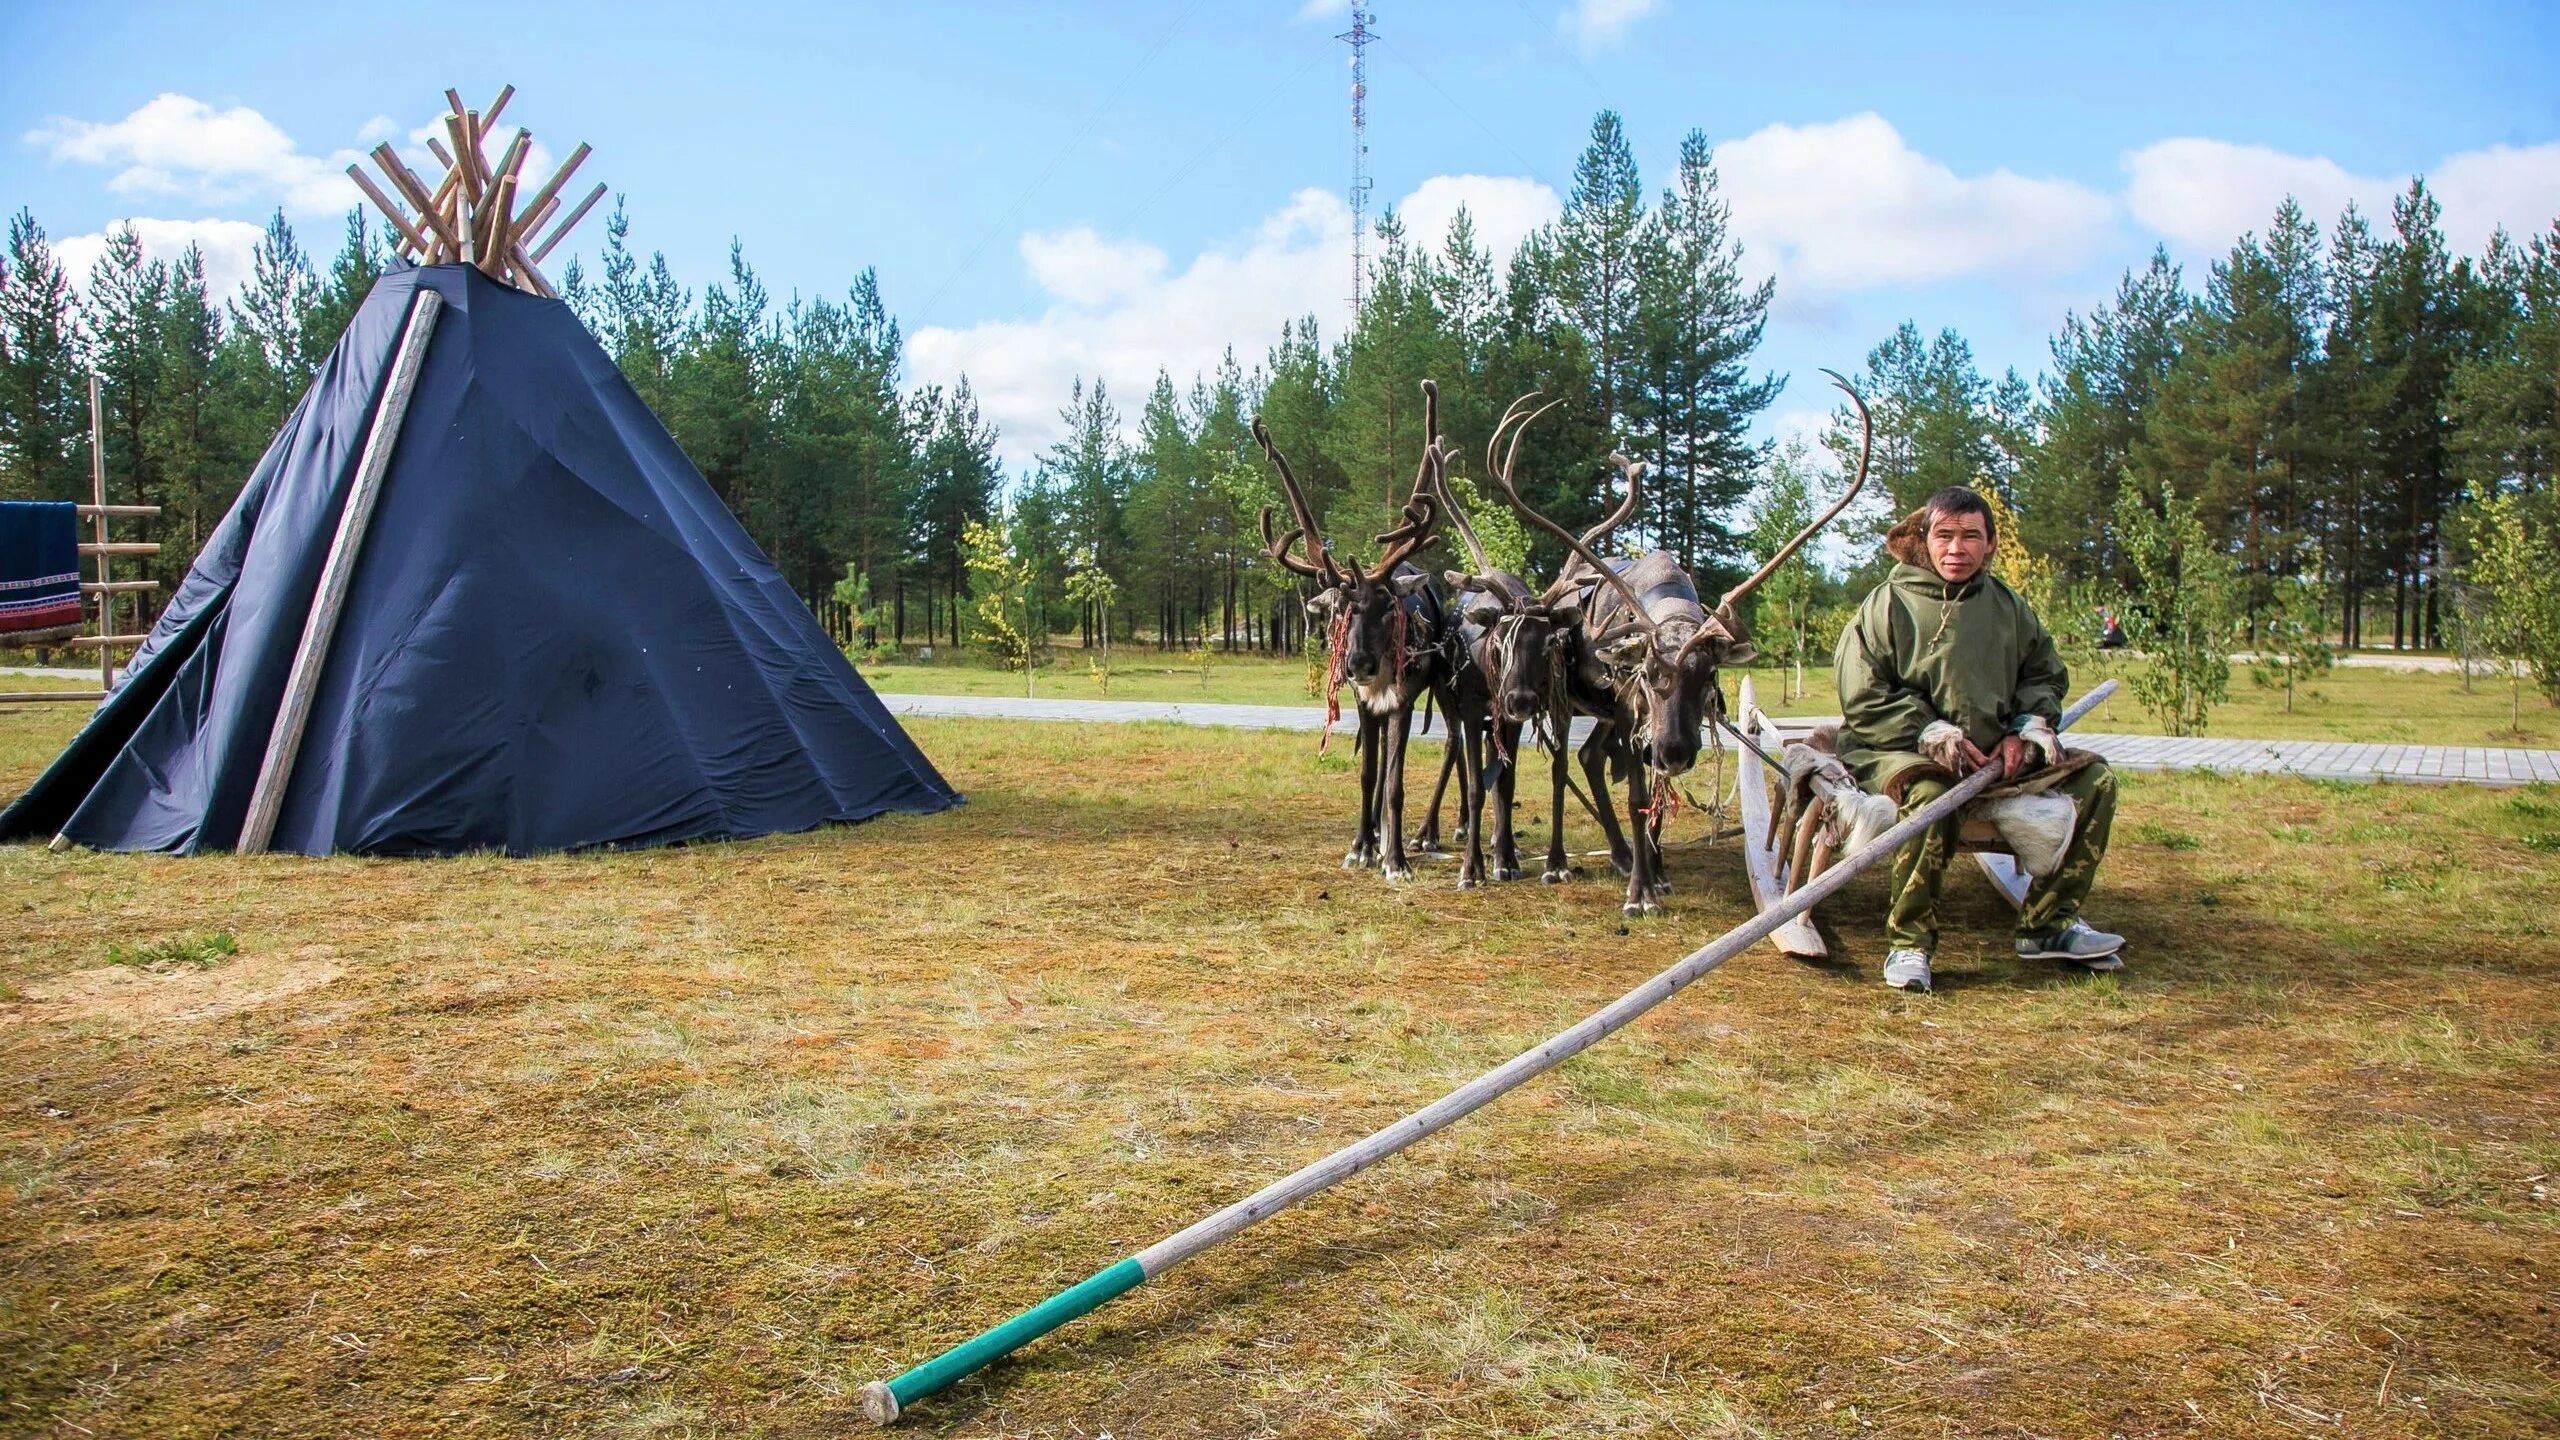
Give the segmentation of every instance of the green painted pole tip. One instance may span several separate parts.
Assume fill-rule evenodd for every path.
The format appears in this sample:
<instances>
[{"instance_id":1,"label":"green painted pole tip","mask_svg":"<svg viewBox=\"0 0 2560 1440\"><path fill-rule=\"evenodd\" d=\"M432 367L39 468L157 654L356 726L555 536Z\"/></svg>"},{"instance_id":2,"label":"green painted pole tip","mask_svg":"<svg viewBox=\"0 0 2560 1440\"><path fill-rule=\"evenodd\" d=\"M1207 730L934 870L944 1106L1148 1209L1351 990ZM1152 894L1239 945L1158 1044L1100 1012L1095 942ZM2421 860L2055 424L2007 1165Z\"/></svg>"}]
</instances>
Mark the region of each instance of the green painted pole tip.
<instances>
[{"instance_id":1,"label":"green painted pole tip","mask_svg":"<svg viewBox=\"0 0 2560 1440\"><path fill-rule=\"evenodd\" d=\"M1000 1358L1144 1283L1146 1272L1135 1257L1124 1259L974 1338L889 1381L873 1381L861 1387L864 1417L876 1426L886 1426L898 1419L904 1407L937 1393Z\"/></svg>"}]
</instances>

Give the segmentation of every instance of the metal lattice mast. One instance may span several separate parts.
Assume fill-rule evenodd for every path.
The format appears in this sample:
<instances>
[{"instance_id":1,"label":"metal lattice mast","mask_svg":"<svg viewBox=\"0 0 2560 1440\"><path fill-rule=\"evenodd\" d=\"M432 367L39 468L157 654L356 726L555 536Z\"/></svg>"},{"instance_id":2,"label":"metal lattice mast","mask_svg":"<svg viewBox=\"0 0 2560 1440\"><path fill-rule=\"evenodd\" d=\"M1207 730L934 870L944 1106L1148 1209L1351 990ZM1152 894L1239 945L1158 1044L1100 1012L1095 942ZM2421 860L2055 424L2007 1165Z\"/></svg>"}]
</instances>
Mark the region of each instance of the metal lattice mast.
<instances>
[{"instance_id":1,"label":"metal lattice mast","mask_svg":"<svg viewBox=\"0 0 2560 1440\"><path fill-rule=\"evenodd\" d=\"M1367 217L1373 182L1367 171L1365 123L1366 84L1365 49L1377 32L1372 28L1375 12L1357 4L1351 9L1352 29L1336 37L1350 46L1353 154L1349 197L1353 218L1352 254L1353 270L1351 298L1356 323L1362 311L1365 297L1366 239Z\"/></svg>"}]
</instances>

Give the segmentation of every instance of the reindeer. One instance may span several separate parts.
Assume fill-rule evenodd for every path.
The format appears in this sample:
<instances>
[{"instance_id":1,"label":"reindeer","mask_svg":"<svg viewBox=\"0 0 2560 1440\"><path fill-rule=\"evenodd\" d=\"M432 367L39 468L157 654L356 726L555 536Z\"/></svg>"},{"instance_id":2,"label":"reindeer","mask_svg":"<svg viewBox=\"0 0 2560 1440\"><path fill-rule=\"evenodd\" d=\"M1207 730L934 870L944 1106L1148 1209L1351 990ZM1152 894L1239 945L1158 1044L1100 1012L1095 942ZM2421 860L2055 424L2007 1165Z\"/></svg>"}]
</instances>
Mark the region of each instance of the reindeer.
<instances>
[{"instance_id":1,"label":"reindeer","mask_svg":"<svg viewBox=\"0 0 2560 1440\"><path fill-rule=\"evenodd\" d=\"M1474 572L1444 571L1460 615L1460 664L1450 709L1454 735L1463 738L1465 754L1478 779L1476 802L1494 787L1496 840L1492 879L1520 878L1513 809L1522 732L1533 725L1554 760L1554 808L1547 883L1558 883L1570 875L1561 850L1561 809L1565 787L1563 743L1575 712L1570 679L1575 664L1582 591L1569 582L1535 593L1520 577L1492 566L1445 479L1445 467L1436 477L1442 510L1472 559ZM1525 425L1525 399L1508 410L1487 445L1486 468L1509 474ZM1638 501L1631 476L1629 496L1617 512L1584 535L1585 545L1595 544L1631 516ZM1482 849L1477 804L1467 803L1460 824L1471 866ZM1436 836L1439 803L1458 758L1454 752L1444 764L1425 823L1424 836ZM1501 451L1503 434L1519 423L1507 457ZM1606 713L1602 703L1583 706L1581 713Z\"/></svg>"},{"instance_id":2,"label":"reindeer","mask_svg":"<svg viewBox=\"0 0 2560 1440\"><path fill-rule=\"evenodd\" d=\"M1285 568L1321 586L1307 602L1308 615L1329 637L1329 681L1351 680L1359 719L1357 750L1361 760L1361 818L1343 865L1347 870L1377 865L1390 882L1412 878L1403 835L1404 763L1416 703L1428 693L1446 711L1454 663L1454 633L1430 576L1405 562L1433 539L1439 508L1430 481L1438 463L1436 386L1425 381L1427 443L1422 464L1398 526L1375 538L1382 551L1369 569L1347 554L1338 564L1289 465L1256 415L1251 432L1277 470L1296 525L1275 536L1271 508L1263 507L1260 523L1269 555ZM1291 555L1292 546L1302 541L1310 559Z\"/></svg>"},{"instance_id":3,"label":"reindeer","mask_svg":"<svg viewBox=\"0 0 2560 1440\"><path fill-rule=\"evenodd\" d=\"M1463 847L1458 885L1462 890L1480 884L1486 874L1481 812L1487 785L1496 787L1497 840L1491 878L1502 881L1520 878L1512 814L1517 752L1525 719L1544 703L1542 691L1530 688L1525 699L1500 689L1505 677L1505 652L1516 638L1517 626L1506 622L1515 609L1533 600L1518 577L1492 567L1446 480L1445 451L1431 478L1440 509L1472 558L1474 573L1454 570L1443 572L1458 611L1454 672L1442 710L1450 726L1450 741L1415 845L1426 852L1439 850L1440 807L1453 773L1462 778L1458 832Z\"/></svg>"},{"instance_id":4,"label":"reindeer","mask_svg":"<svg viewBox=\"0 0 2560 1440\"><path fill-rule=\"evenodd\" d=\"M1706 727L1721 718L1720 666L1745 663L1755 654L1738 617L1737 605L1854 499L1866 478L1873 434L1867 406L1843 377L1826 370L1859 409L1863 433L1860 469L1845 493L1750 576L1723 595L1712 613L1702 605L1694 580L1662 551L1631 561L1602 559L1589 544L1525 504L1505 466L1492 477L1524 517L1564 542L1572 555L1551 594L1566 586L1589 587L1578 627L1581 654L1572 679L1587 691L1607 695L1607 714L1583 749L1583 761L1596 795L1605 788L1599 765L1602 743L1622 744L1627 787L1627 891L1622 910L1628 917L1657 914L1666 885L1658 840L1672 780L1690 769L1703 745ZM1607 806L1597 806L1615 860L1623 845ZM1634 490L1643 466L1614 454ZM1561 858L1560 840L1550 848L1551 870Z\"/></svg>"}]
</instances>

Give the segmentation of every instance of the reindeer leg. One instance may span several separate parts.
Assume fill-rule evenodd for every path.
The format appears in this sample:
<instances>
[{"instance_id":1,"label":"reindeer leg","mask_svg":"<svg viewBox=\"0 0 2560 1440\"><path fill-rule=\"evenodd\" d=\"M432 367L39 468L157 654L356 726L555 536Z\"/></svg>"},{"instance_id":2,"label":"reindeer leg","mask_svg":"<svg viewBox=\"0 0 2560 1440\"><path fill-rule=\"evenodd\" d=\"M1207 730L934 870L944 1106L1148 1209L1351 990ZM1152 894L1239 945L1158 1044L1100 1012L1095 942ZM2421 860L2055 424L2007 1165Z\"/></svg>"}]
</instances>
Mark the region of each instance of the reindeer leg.
<instances>
[{"instance_id":1,"label":"reindeer leg","mask_svg":"<svg viewBox=\"0 0 2560 1440\"><path fill-rule=\"evenodd\" d=\"M1651 894L1657 898L1668 895L1671 890L1661 844L1662 816L1658 811L1647 820L1645 827L1648 861L1647 867L1651 880ZM1664 785L1671 783L1666 779Z\"/></svg>"},{"instance_id":2,"label":"reindeer leg","mask_svg":"<svg viewBox=\"0 0 2560 1440\"><path fill-rule=\"evenodd\" d=\"M1465 729L1463 723L1453 719L1451 725L1452 744L1447 749L1423 824L1415 835L1414 849L1427 854L1443 852L1439 829L1441 806L1453 772L1457 768L1458 758L1454 737ZM1463 838L1464 816L1459 821L1459 835L1453 838Z\"/></svg>"},{"instance_id":3,"label":"reindeer leg","mask_svg":"<svg viewBox=\"0 0 2560 1440\"><path fill-rule=\"evenodd\" d=\"M1487 721L1473 719L1454 727L1449 738L1451 750L1464 758L1460 774L1461 812L1466 830L1458 889L1476 888L1484 883L1484 849L1482 841L1482 814Z\"/></svg>"},{"instance_id":4,"label":"reindeer leg","mask_svg":"<svg viewBox=\"0 0 2560 1440\"><path fill-rule=\"evenodd\" d=\"M1520 879L1521 869L1516 843L1514 810L1520 741L1522 728L1518 723L1506 722L1499 731L1506 760L1498 756L1491 762L1494 768L1496 843L1492 878L1498 882Z\"/></svg>"},{"instance_id":5,"label":"reindeer leg","mask_svg":"<svg viewBox=\"0 0 2560 1440\"><path fill-rule=\"evenodd\" d=\"M1398 882L1410 880L1413 874L1406 855L1402 826L1404 807L1404 772L1412 715L1409 704L1382 718L1384 744L1380 779L1383 852L1380 865L1386 880Z\"/></svg>"},{"instance_id":6,"label":"reindeer leg","mask_svg":"<svg viewBox=\"0 0 2560 1440\"><path fill-rule=\"evenodd\" d=\"M1580 755L1594 805L1608 841L1613 871L1622 875L1630 874L1636 859L1626 837L1619 825L1613 807L1604 800L1612 788L1606 769L1616 742L1614 726L1605 722L1595 726L1591 736L1581 748Z\"/></svg>"},{"instance_id":7,"label":"reindeer leg","mask_svg":"<svg viewBox=\"0 0 2560 1440\"><path fill-rule=\"evenodd\" d=\"M1646 840L1651 820L1644 812L1648 805L1645 768L1640 765L1629 765L1627 790L1630 827L1632 831L1632 863L1628 871L1628 886L1621 913L1631 918L1660 913L1662 908L1652 891L1653 858Z\"/></svg>"},{"instance_id":8,"label":"reindeer leg","mask_svg":"<svg viewBox=\"0 0 2560 1440\"><path fill-rule=\"evenodd\" d=\"M1343 859L1343 869L1364 869L1376 864L1378 856L1376 842L1380 760L1380 740L1375 717L1363 706L1359 712L1359 728L1356 745L1361 761L1361 816L1353 844Z\"/></svg>"},{"instance_id":9,"label":"reindeer leg","mask_svg":"<svg viewBox=\"0 0 2560 1440\"><path fill-rule=\"evenodd\" d=\"M1550 843L1543 882L1549 884L1564 883L1572 877L1564 842L1564 809L1569 780L1568 771L1567 738L1569 734L1570 712L1566 711L1551 717L1555 746L1551 754L1551 808Z\"/></svg>"}]
</instances>

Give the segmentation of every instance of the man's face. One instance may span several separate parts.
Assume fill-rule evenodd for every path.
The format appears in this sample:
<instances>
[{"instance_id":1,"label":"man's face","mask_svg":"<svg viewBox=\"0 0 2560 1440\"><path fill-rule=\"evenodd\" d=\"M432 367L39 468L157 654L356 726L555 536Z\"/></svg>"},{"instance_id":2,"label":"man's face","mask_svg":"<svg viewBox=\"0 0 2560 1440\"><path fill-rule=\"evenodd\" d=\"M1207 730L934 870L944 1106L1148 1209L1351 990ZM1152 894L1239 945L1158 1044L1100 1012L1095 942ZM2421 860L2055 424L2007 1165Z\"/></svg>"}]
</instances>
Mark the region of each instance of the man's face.
<instances>
[{"instance_id":1,"label":"man's face","mask_svg":"<svg viewBox=\"0 0 2560 1440\"><path fill-rule=\"evenodd\" d=\"M1931 515L1927 535L1928 550L1933 568L1948 583L1960 583L1971 578L1981 570L1991 551L1992 542L1982 515L1968 513L1952 514L1942 512Z\"/></svg>"}]
</instances>

